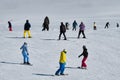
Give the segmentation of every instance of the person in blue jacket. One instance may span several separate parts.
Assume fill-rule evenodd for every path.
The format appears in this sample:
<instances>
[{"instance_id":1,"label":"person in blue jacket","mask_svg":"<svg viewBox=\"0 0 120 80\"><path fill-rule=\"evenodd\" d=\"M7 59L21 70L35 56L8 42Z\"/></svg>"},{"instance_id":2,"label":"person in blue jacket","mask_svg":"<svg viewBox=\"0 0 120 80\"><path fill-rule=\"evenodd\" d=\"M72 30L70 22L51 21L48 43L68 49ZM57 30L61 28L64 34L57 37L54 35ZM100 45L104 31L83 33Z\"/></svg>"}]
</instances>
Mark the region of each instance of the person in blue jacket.
<instances>
[{"instance_id":1,"label":"person in blue jacket","mask_svg":"<svg viewBox=\"0 0 120 80\"><path fill-rule=\"evenodd\" d=\"M24 60L23 64L30 64L29 61L29 55L27 47L27 43L25 41L23 45L22 45L20 49L22 50L23 60Z\"/></svg>"},{"instance_id":2,"label":"person in blue jacket","mask_svg":"<svg viewBox=\"0 0 120 80\"><path fill-rule=\"evenodd\" d=\"M78 25L75 19L72 25L73 27L72 31L73 30L77 31L76 30L76 26Z\"/></svg>"}]
</instances>

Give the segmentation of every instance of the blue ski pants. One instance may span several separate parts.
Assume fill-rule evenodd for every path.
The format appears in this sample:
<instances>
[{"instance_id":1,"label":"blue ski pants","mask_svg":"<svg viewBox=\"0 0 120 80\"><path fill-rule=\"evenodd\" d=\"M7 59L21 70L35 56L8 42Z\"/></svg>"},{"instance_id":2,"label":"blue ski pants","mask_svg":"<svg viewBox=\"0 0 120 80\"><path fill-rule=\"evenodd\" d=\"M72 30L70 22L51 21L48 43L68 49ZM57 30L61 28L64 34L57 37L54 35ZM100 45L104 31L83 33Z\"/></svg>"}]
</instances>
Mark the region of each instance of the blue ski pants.
<instances>
[{"instance_id":1,"label":"blue ski pants","mask_svg":"<svg viewBox=\"0 0 120 80\"><path fill-rule=\"evenodd\" d=\"M60 74L64 74L65 67L66 63L59 63L60 65L59 69L57 70L55 74L58 75L60 72Z\"/></svg>"}]
</instances>

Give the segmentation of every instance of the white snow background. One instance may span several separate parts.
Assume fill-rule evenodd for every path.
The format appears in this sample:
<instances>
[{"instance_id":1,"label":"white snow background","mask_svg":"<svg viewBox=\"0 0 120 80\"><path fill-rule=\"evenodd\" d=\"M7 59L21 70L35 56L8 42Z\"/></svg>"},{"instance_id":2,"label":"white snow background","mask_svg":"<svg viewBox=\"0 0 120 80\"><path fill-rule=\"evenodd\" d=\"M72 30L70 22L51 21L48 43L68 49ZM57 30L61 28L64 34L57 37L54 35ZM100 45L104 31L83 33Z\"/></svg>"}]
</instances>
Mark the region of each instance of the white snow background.
<instances>
[{"instance_id":1,"label":"white snow background","mask_svg":"<svg viewBox=\"0 0 120 80\"><path fill-rule=\"evenodd\" d=\"M116 28L116 23L120 23L120 9L119 0L0 0L0 56L0 80L120 80L120 71L119 69L120 65L120 28ZM70 74L67 76L52 76L59 67L59 59L60 53L64 48L67 49L67 63L65 73ZM85 32L87 39L77 39L78 31L78 26L76 31L72 31L72 22L76 19L79 25L82 20L86 24L86 28ZM82 53L82 48L83 44L87 46L89 55L87 62L86 62L88 66L87 70L77 69L76 67L80 66L82 58L78 58L78 55ZM23 61L22 55L20 49L20 48L24 42L28 42L28 46L30 61L33 65L33 66L20 65ZM60 22L70 22L70 30L66 31L67 41L63 40L58 41L59 30ZM23 35L24 23L28 18L32 26L31 29L32 38L22 39ZM42 24L45 16L48 16L50 20L50 30L42 32ZM13 31L11 32L8 31L8 26L7 21L10 20L13 26ZM110 23L110 29L104 29L105 24L108 20ZM93 22L95 21L97 25L97 29L95 32L93 29Z\"/></svg>"}]
</instances>

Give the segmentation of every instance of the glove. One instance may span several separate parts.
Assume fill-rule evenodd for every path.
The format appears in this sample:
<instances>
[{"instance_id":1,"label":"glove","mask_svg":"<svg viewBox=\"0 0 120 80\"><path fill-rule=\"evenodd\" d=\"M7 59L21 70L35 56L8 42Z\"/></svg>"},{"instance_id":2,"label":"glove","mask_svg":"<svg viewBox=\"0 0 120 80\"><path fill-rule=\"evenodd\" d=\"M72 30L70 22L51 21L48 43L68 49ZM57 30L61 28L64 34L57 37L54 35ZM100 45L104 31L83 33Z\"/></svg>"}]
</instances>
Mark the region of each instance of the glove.
<instances>
[{"instance_id":1,"label":"glove","mask_svg":"<svg viewBox=\"0 0 120 80\"><path fill-rule=\"evenodd\" d=\"M29 55L29 53L26 54Z\"/></svg>"}]
</instances>

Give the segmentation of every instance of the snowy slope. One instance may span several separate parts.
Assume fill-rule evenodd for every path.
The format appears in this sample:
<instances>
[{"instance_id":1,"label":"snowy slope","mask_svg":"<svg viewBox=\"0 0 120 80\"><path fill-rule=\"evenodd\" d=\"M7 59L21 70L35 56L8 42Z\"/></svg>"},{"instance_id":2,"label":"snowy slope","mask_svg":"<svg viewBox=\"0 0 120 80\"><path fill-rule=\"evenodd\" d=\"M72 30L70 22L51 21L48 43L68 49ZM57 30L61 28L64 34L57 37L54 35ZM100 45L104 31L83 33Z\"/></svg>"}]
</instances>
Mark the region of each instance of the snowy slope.
<instances>
[{"instance_id":1,"label":"snowy slope","mask_svg":"<svg viewBox=\"0 0 120 80\"><path fill-rule=\"evenodd\" d=\"M119 68L120 64L119 59L120 61L120 46L119 40L120 38L120 29L116 27L116 23L120 21L119 17L120 11L119 9L120 5L119 6L120 1L118 0L89 0L91 1L85 0L33 0L19 0L1 0L0 5L0 40L1 38L0 45L0 80L119 80L120 78L120 73ZM52 76L58 68L59 66L58 61L59 63L59 57L60 53L64 48L67 49L67 63L65 73L67 73L70 75L66 76L54 77ZM72 27L71 25L74 19L76 19L79 25L82 20L84 22L86 26L86 30L85 31L87 39L77 39L78 29L78 27L76 32L72 31L71 32ZM23 61L21 53L20 48L25 41L28 43L28 47L30 56L30 62L34 65L32 66L27 66L21 65L19 64ZM89 55L87 62L88 66L87 70L76 69L76 67L80 66L81 64L82 57L78 59L78 55L81 54L83 45L86 45L88 49ZM66 35L68 39L67 41L62 40L58 41L59 30L59 26L61 21L70 23L70 30L66 31ZM29 19L32 26L31 31L32 37L34 37L30 39L26 38L26 39L21 38L23 35L23 27L26 19ZM50 18L50 30L48 33L47 31L43 32L41 31L42 27L41 25L42 25L43 20L46 15ZM13 27L13 31L11 32L8 31L8 26L6 21L11 20ZM104 29L105 24L108 20L110 23L110 28L108 29ZM97 31L92 30L94 21L96 21L97 25Z\"/></svg>"},{"instance_id":2,"label":"snowy slope","mask_svg":"<svg viewBox=\"0 0 120 80\"><path fill-rule=\"evenodd\" d=\"M76 38L78 33L78 31L75 32L70 30L66 33L68 40L66 41L62 40L58 41L59 30L55 29L56 30L51 30L48 32L42 32L40 27L38 26L37 25L34 29L33 25L31 30L33 38L29 39L27 38L25 39L21 38L23 33L23 31L22 30L18 30L11 32L5 31L1 31L0 34L0 40L1 38L0 45L1 43L0 52L0 80L50 80L86 80L90 79L95 80L119 80L120 78L120 72L118 67L120 66L119 57L120 49L120 45L119 41L120 37L120 31L119 27L118 29L114 27L106 30L102 28L96 31L94 31L91 29L86 29L85 34L86 32L87 39L78 39ZM68 52L67 55L67 63L65 73L66 73L70 74L68 76L60 77L54 77L52 76L58 68L59 66L58 62L59 60L59 56L62 49L66 48ZM24 41L26 41L27 42L29 47L30 61L33 65L34 66L27 66L21 65L18 63L22 63L22 57L21 52L19 48L20 48ZM89 54L88 60L87 62L88 66L88 70L86 70L76 69L76 67L81 65L81 62L82 58L77 59L79 58L77 57L82 51L82 45L84 45L84 44L87 46Z\"/></svg>"}]
</instances>

